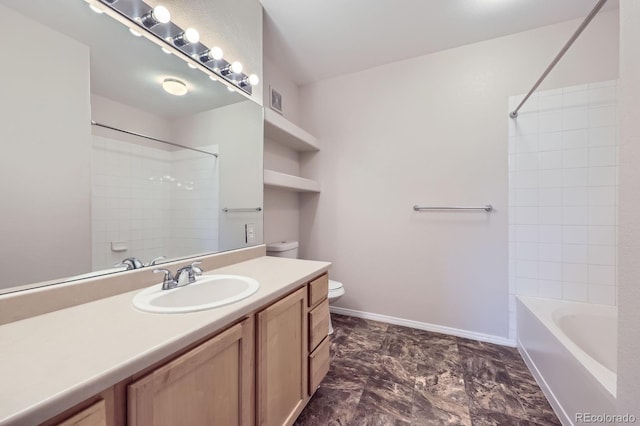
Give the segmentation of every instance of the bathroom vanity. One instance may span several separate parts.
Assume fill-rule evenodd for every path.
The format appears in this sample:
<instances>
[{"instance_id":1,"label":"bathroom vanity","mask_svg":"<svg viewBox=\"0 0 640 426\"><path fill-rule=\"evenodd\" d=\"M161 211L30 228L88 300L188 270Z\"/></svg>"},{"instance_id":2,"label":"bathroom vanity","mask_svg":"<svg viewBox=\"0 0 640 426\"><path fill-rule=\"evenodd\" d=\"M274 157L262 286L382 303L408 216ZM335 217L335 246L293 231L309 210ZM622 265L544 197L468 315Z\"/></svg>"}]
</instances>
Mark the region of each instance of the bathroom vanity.
<instances>
[{"instance_id":1,"label":"bathroom vanity","mask_svg":"<svg viewBox=\"0 0 640 426\"><path fill-rule=\"evenodd\" d=\"M293 424L329 369L329 358L327 284L329 263L262 256L213 270L205 270L205 274L235 274L255 278L261 285L254 295L233 304L214 309L184 314L149 314L134 309L131 301L137 290L51 312L0 326L0 340L3 344L0 366L3 385L0 391L0 424L91 425L173 425L177 424L266 425Z\"/></svg>"}]
</instances>

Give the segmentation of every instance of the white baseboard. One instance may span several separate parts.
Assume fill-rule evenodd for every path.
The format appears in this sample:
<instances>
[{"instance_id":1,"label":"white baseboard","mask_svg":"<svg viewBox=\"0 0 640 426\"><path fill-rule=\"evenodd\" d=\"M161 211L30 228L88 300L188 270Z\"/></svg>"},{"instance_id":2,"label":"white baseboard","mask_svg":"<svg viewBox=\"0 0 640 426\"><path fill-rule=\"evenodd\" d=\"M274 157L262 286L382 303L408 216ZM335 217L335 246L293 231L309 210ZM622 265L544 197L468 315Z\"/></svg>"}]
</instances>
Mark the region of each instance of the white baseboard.
<instances>
[{"instance_id":1,"label":"white baseboard","mask_svg":"<svg viewBox=\"0 0 640 426\"><path fill-rule=\"evenodd\" d=\"M504 346L516 347L516 341L508 338L480 333L443 326L426 323L384 315L331 306L330 311L334 313L344 315L362 318L397 325L456 336L484 342L492 343Z\"/></svg>"},{"instance_id":2,"label":"white baseboard","mask_svg":"<svg viewBox=\"0 0 640 426\"><path fill-rule=\"evenodd\" d=\"M556 397L535 364L527 351L518 338L517 346L518 350L537 383L547 398L555 413L564 426L573 426L574 423L570 416L564 410Z\"/></svg>"}]
</instances>

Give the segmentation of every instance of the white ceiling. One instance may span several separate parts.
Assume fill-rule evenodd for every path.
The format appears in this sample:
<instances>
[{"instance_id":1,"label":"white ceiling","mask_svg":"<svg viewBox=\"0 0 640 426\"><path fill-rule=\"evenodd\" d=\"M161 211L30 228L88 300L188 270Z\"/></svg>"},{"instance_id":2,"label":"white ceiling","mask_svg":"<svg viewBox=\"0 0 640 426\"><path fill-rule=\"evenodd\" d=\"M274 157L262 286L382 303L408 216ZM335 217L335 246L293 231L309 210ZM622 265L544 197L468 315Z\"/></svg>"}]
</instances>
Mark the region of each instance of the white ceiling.
<instances>
[{"instance_id":1,"label":"white ceiling","mask_svg":"<svg viewBox=\"0 0 640 426\"><path fill-rule=\"evenodd\" d=\"M285 70L297 84L304 84L409 58L586 16L597 2L596 0L261 0L265 10L265 55ZM618 8L618 0L609 0L603 10Z\"/></svg>"}]
</instances>

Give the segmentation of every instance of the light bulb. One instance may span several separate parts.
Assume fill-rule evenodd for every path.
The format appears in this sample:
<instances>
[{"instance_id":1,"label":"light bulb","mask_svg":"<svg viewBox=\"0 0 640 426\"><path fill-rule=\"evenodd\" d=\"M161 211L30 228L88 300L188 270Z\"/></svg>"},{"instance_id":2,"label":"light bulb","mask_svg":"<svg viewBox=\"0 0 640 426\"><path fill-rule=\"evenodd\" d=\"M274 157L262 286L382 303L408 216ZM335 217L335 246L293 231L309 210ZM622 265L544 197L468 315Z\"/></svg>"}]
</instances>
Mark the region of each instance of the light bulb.
<instances>
[{"instance_id":1,"label":"light bulb","mask_svg":"<svg viewBox=\"0 0 640 426\"><path fill-rule=\"evenodd\" d=\"M213 47L210 51L210 56L215 60L219 60L223 58L223 50L219 47L215 46L217 47Z\"/></svg>"},{"instance_id":2,"label":"light bulb","mask_svg":"<svg viewBox=\"0 0 640 426\"><path fill-rule=\"evenodd\" d=\"M228 86L227 89L231 92L235 92L235 89L232 87Z\"/></svg>"},{"instance_id":3,"label":"light bulb","mask_svg":"<svg viewBox=\"0 0 640 426\"><path fill-rule=\"evenodd\" d=\"M171 17L169 10L165 7L160 5L153 8L152 13L155 19L160 23L166 24L170 21Z\"/></svg>"},{"instance_id":4,"label":"light bulb","mask_svg":"<svg viewBox=\"0 0 640 426\"><path fill-rule=\"evenodd\" d=\"M196 65L193 64L189 62L189 63L186 64L191 68L194 69L198 68L196 66Z\"/></svg>"},{"instance_id":5,"label":"light bulb","mask_svg":"<svg viewBox=\"0 0 640 426\"><path fill-rule=\"evenodd\" d=\"M177 96L182 96L188 93L188 89L185 83L179 80L172 78L165 78L162 84L163 89L168 93Z\"/></svg>"},{"instance_id":6,"label":"light bulb","mask_svg":"<svg viewBox=\"0 0 640 426\"><path fill-rule=\"evenodd\" d=\"M213 48L205 51L200 54L199 57L202 62L207 62L213 60L218 60L222 59L223 55L223 53L222 49L218 47Z\"/></svg>"},{"instance_id":7,"label":"light bulb","mask_svg":"<svg viewBox=\"0 0 640 426\"><path fill-rule=\"evenodd\" d=\"M185 32L185 36L186 40L190 43L197 43L199 40L199 33L196 29L192 28L188 28Z\"/></svg>"},{"instance_id":8,"label":"light bulb","mask_svg":"<svg viewBox=\"0 0 640 426\"><path fill-rule=\"evenodd\" d=\"M164 47L161 47L161 50L166 54L170 54L168 55L172 54L172 52Z\"/></svg>"},{"instance_id":9,"label":"light bulb","mask_svg":"<svg viewBox=\"0 0 640 426\"><path fill-rule=\"evenodd\" d=\"M183 46L192 43L197 43L199 40L199 35L198 31L192 28L188 28L187 30L173 37L173 42L178 46Z\"/></svg>"},{"instance_id":10,"label":"light bulb","mask_svg":"<svg viewBox=\"0 0 640 426\"><path fill-rule=\"evenodd\" d=\"M231 70L235 73L241 73L243 69L243 67L241 63L237 61L234 61L231 66Z\"/></svg>"},{"instance_id":11,"label":"light bulb","mask_svg":"<svg viewBox=\"0 0 640 426\"><path fill-rule=\"evenodd\" d=\"M136 37L140 37L143 35L140 33L134 29L133 28L129 28L129 32L134 36Z\"/></svg>"},{"instance_id":12,"label":"light bulb","mask_svg":"<svg viewBox=\"0 0 640 426\"><path fill-rule=\"evenodd\" d=\"M213 81L215 82L219 80L215 77L211 75L208 77Z\"/></svg>"},{"instance_id":13,"label":"light bulb","mask_svg":"<svg viewBox=\"0 0 640 426\"><path fill-rule=\"evenodd\" d=\"M140 21L145 27L150 28L160 23L165 24L169 22L171 17L170 13L166 7L162 6L156 6L151 10L144 15L139 19Z\"/></svg>"},{"instance_id":14,"label":"light bulb","mask_svg":"<svg viewBox=\"0 0 640 426\"><path fill-rule=\"evenodd\" d=\"M255 86L259 84L259 78L256 74L252 74L248 77L248 81L250 85Z\"/></svg>"}]
</instances>

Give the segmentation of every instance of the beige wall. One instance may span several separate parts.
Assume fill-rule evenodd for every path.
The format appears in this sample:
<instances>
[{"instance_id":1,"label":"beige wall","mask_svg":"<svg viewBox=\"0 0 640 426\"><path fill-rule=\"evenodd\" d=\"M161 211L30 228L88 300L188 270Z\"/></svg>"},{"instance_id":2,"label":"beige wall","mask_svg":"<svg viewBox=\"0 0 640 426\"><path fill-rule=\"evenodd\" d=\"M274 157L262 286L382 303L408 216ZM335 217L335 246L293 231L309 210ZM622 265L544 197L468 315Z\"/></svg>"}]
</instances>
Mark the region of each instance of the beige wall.
<instances>
[{"instance_id":1,"label":"beige wall","mask_svg":"<svg viewBox=\"0 0 640 426\"><path fill-rule=\"evenodd\" d=\"M253 101L248 100L238 103L174 120L174 134L179 135L179 140L187 146L196 147L200 146L217 145L219 156L218 160L220 184L219 202L220 208L246 208L263 207L263 168L263 109ZM263 243L263 214L258 212L236 213L225 213L219 211L219 247L221 251ZM245 224L255 224L255 242L245 243Z\"/></svg>"},{"instance_id":2,"label":"beige wall","mask_svg":"<svg viewBox=\"0 0 640 426\"><path fill-rule=\"evenodd\" d=\"M632 413L640 419L639 403L640 399L640 304L640 173L638 167L640 163L640 122L637 117L640 112L640 54L638 47L640 40L640 3L635 0L620 0L620 101L619 105L620 119L620 179L619 202L619 262L618 277L619 325L618 348L618 400L619 414Z\"/></svg>"},{"instance_id":3,"label":"beige wall","mask_svg":"<svg viewBox=\"0 0 640 426\"><path fill-rule=\"evenodd\" d=\"M299 240L299 198L298 193L275 188L265 187L264 192L264 200L265 208L264 215L265 227L264 231L265 243L288 240ZM264 145L264 168L294 175L299 175L299 156L297 152L277 142L265 138Z\"/></svg>"},{"instance_id":4,"label":"beige wall","mask_svg":"<svg viewBox=\"0 0 640 426\"><path fill-rule=\"evenodd\" d=\"M264 56L264 107L270 107L270 87L274 89L282 95L282 114L286 119L300 126L300 111L299 88L288 76L285 71L269 58Z\"/></svg>"},{"instance_id":5,"label":"beige wall","mask_svg":"<svg viewBox=\"0 0 640 426\"><path fill-rule=\"evenodd\" d=\"M3 49L2 74L4 81L0 103L0 142L3 152L0 161L0 192L2 199L0 230L0 267L3 277L0 287L10 287L83 273L91 270L90 151L89 52L88 47L0 5L0 24L8 33L21 34L21 43L8 43ZM37 46L40 63L46 64L46 69L33 65L33 50L24 46Z\"/></svg>"},{"instance_id":6,"label":"beige wall","mask_svg":"<svg viewBox=\"0 0 640 426\"><path fill-rule=\"evenodd\" d=\"M502 337L508 334L507 237L507 196L508 96L526 92L581 21L576 20L387 65L302 87L302 126L321 139L323 150L302 160L301 174L320 181L323 190L320 197L302 196L300 228L303 258L333 261L332 276L345 284L346 294L337 304L342 307ZM616 10L598 16L549 77L543 89L614 79L618 76L618 16ZM494 213L413 213L412 205L479 205L494 204Z\"/></svg>"},{"instance_id":7,"label":"beige wall","mask_svg":"<svg viewBox=\"0 0 640 426\"><path fill-rule=\"evenodd\" d=\"M299 218L300 214L299 203L299 193L280 189L265 187L264 196L264 229L265 243L288 240L299 240ZM282 115L288 120L299 125L300 121L299 88L276 63L265 57L264 62L264 90L265 108L269 108L269 86L273 87L282 95L283 103ZM299 175L299 153L275 141L264 139L264 168L294 175Z\"/></svg>"}]
</instances>

